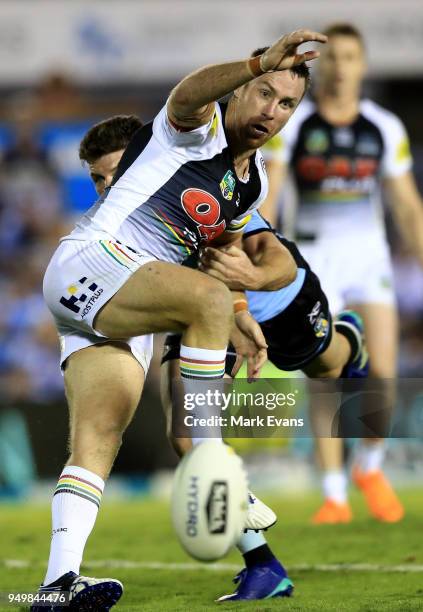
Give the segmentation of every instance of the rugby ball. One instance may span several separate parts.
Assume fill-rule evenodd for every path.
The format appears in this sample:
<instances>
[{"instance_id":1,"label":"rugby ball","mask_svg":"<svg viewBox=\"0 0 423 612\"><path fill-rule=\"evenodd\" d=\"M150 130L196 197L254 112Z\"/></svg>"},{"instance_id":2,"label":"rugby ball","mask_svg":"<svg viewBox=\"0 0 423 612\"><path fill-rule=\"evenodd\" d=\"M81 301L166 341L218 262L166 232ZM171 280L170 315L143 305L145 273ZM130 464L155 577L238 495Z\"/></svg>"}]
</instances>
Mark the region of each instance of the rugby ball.
<instances>
[{"instance_id":1,"label":"rugby ball","mask_svg":"<svg viewBox=\"0 0 423 612\"><path fill-rule=\"evenodd\" d=\"M214 561L224 556L242 535L248 508L248 488L246 474L241 460L230 447L217 440L206 440L196 446L184 456L176 470L174 477L171 506L173 525L181 545L190 556L202 561Z\"/></svg>"}]
</instances>

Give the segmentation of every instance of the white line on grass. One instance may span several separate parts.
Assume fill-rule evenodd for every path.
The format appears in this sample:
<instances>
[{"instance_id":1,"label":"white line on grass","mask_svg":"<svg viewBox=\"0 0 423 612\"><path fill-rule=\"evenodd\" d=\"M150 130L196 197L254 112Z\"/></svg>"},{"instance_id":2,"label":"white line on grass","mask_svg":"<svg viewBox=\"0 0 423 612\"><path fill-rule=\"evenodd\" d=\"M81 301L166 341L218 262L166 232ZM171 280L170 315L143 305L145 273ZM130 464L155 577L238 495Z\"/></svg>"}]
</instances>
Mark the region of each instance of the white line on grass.
<instances>
[{"instance_id":1,"label":"white line on grass","mask_svg":"<svg viewBox=\"0 0 423 612\"><path fill-rule=\"evenodd\" d=\"M128 569L164 570L173 571L236 571L240 569L240 564L216 563L203 564L197 563L174 563L152 562L141 562L117 559L106 559L104 560L95 560L84 562L83 567L89 569L105 568ZM423 573L423 565L401 564L403 565L384 565L364 563L354 563L352 564L302 564L290 565L289 569L293 571L345 572L346 571L369 572L398 573ZM26 560L16 559L3 559L0 562L4 567L11 569L23 569L35 565Z\"/></svg>"}]
</instances>

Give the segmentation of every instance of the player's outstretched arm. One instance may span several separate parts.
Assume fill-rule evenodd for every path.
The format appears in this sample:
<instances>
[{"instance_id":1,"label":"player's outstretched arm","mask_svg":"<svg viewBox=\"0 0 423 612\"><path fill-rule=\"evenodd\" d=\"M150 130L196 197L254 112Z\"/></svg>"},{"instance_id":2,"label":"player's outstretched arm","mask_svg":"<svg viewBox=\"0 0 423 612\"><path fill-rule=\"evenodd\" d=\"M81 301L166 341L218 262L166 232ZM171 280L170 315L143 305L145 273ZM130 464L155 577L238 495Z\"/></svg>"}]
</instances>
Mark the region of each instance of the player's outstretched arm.
<instances>
[{"instance_id":1,"label":"player's outstretched arm","mask_svg":"<svg viewBox=\"0 0 423 612\"><path fill-rule=\"evenodd\" d=\"M298 53L298 47L302 44L308 42L318 42L323 43L327 42L327 37L320 33L305 29L296 31L282 37L271 46L265 53L258 57L234 62L206 66L192 73L182 80L174 89L171 94L168 105L168 112L170 120L178 126L193 128L205 124L212 118L214 107L214 102L255 78L266 72L285 70L318 57L319 51L307 51L303 53Z\"/></svg>"}]
</instances>

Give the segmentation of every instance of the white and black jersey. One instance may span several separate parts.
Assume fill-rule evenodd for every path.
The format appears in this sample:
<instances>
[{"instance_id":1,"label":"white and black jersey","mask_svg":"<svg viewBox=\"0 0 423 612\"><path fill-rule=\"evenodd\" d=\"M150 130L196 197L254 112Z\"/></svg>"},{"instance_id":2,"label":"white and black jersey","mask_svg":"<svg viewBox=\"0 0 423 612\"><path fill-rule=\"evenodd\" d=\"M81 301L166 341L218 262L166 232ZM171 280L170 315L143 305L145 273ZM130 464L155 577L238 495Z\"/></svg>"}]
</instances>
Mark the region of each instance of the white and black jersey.
<instances>
[{"instance_id":1,"label":"white and black jersey","mask_svg":"<svg viewBox=\"0 0 423 612\"><path fill-rule=\"evenodd\" d=\"M372 101L365 99L360 102L358 115L354 121L346 125L333 125L323 119L314 101L304 100L277 138L264 152L266 159L277 158L289 164L298 195L297 224L297 236L308 235L328 238L359 230L383 233L383 220L380 191L381 178L399 176L411 168L412 162L407 134L403 125L397 116Z\"/></svg>"},{"instance_id":2,"label":"white and black jersey","mask_svg":"<svg viewBox=\"0 0 423 612\"><path fill-rule=\"evenodd\" d=\"M258 150L250 158L249 175L245 182L237 177L224 128L226 105L216 103L214 116L209 123L191 131L178 130L169 120L165 106L151 123L145 125L134 136L121 159L113 185L102 198L86 213L68 239L99 239L110 236L138 252L146 253L160 260L179 263L201 246L226 231L240 231L250 218L250 212L258 207L267 194L267 179L262 155Z\"/></svg>"}]
</instances>

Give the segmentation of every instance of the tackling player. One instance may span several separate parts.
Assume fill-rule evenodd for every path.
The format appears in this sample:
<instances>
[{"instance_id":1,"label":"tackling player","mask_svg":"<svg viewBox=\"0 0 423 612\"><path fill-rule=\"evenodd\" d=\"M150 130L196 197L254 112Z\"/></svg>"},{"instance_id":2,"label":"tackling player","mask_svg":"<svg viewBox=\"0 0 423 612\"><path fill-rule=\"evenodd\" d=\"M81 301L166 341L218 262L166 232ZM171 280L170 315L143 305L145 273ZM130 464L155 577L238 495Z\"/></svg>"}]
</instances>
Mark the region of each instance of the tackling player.
<instances>
[{"instance_id":1,"label":"tackling player","mask_svg":"<svg viewBox=\"0 0 423 612\"><path fill-rule=\"evenodd\" d=\"M283 145L281 162L273 155L272 166L273 194L277 193L289 163L297 189L296 238L302 252L320 278L334 313L347 306L362 315L371 364L370 375L382 379L390 379L391 399L382 409L389 408L395 391L393 381L396 373L398 321L388 243L386 239L380 190L391 203L395 219L404 240L423 265L423 208L411 170L412 161L406 132L402 123L397 116L370 100L359 98L366 69L365 46L360 32L347 22L330 26L325 32L329 39L318 65L314 99L304 101L293 120L281 134ZM384 452L382 440L362 441L355 459L352 475L354 481L364 494L371 514L380 521L395 522L403 517L403 508L381 469ZM325 502L313 519L316 523L350 522L352 515L347 499L347 480L343 467L342 439L321 439L317 443L324 473L323 482ZM277 216L275 197L265 202L261 213L274 223ZM273 147L267 152L270 157L277 150Z\"/></svg>"},{"instance_id":2,"label":"tackling player","mask_svg":"<svg viewBox=\"0 0 423 612\"><path fill-rule=\"evenodd\" d=\"M309 41L325 42L325 36L302 29L279 40L260 57L225 64L208 66L189 75L174 89L166 105L152 123L142 128L124 153L110 190L80 221L73 232L63 240L48 266L44 281L44 294L60 333L66 390L70 412L70 457L60 477L52 503L53 534L47 573L41 591L50 589L71 591L70 610L86 606L107 611L122 595L122 585L114 579L94 579L78 576L85 543L95 524L105 482L121 442L122 434L137 407L151 351L151 333L170 330L181 331L180 373L186 389L190 389L190 378L205 380L223 377L227 345L233 324L232 295L225 285L205 274L179 266L186 256L219 236L222 243L231 241L233 234L241 230L267 193L266 176L258 149L286 124L305 92L306 75L295 67L318 56L318 52L297 53L298 44ZM236 338L232 337L242 354L259 357L250 367L251 376L266 356L265 342L246 310L236 313ZM131 339L144 334L142 354L132 343ZM215 101L234 91L227 107ZM261 95L263 82L270 93L269 97ZM214 325L215 313L219 311L219 327ZM227 198L226 184L233 197Z\"/></svg>"}]
</instances>

